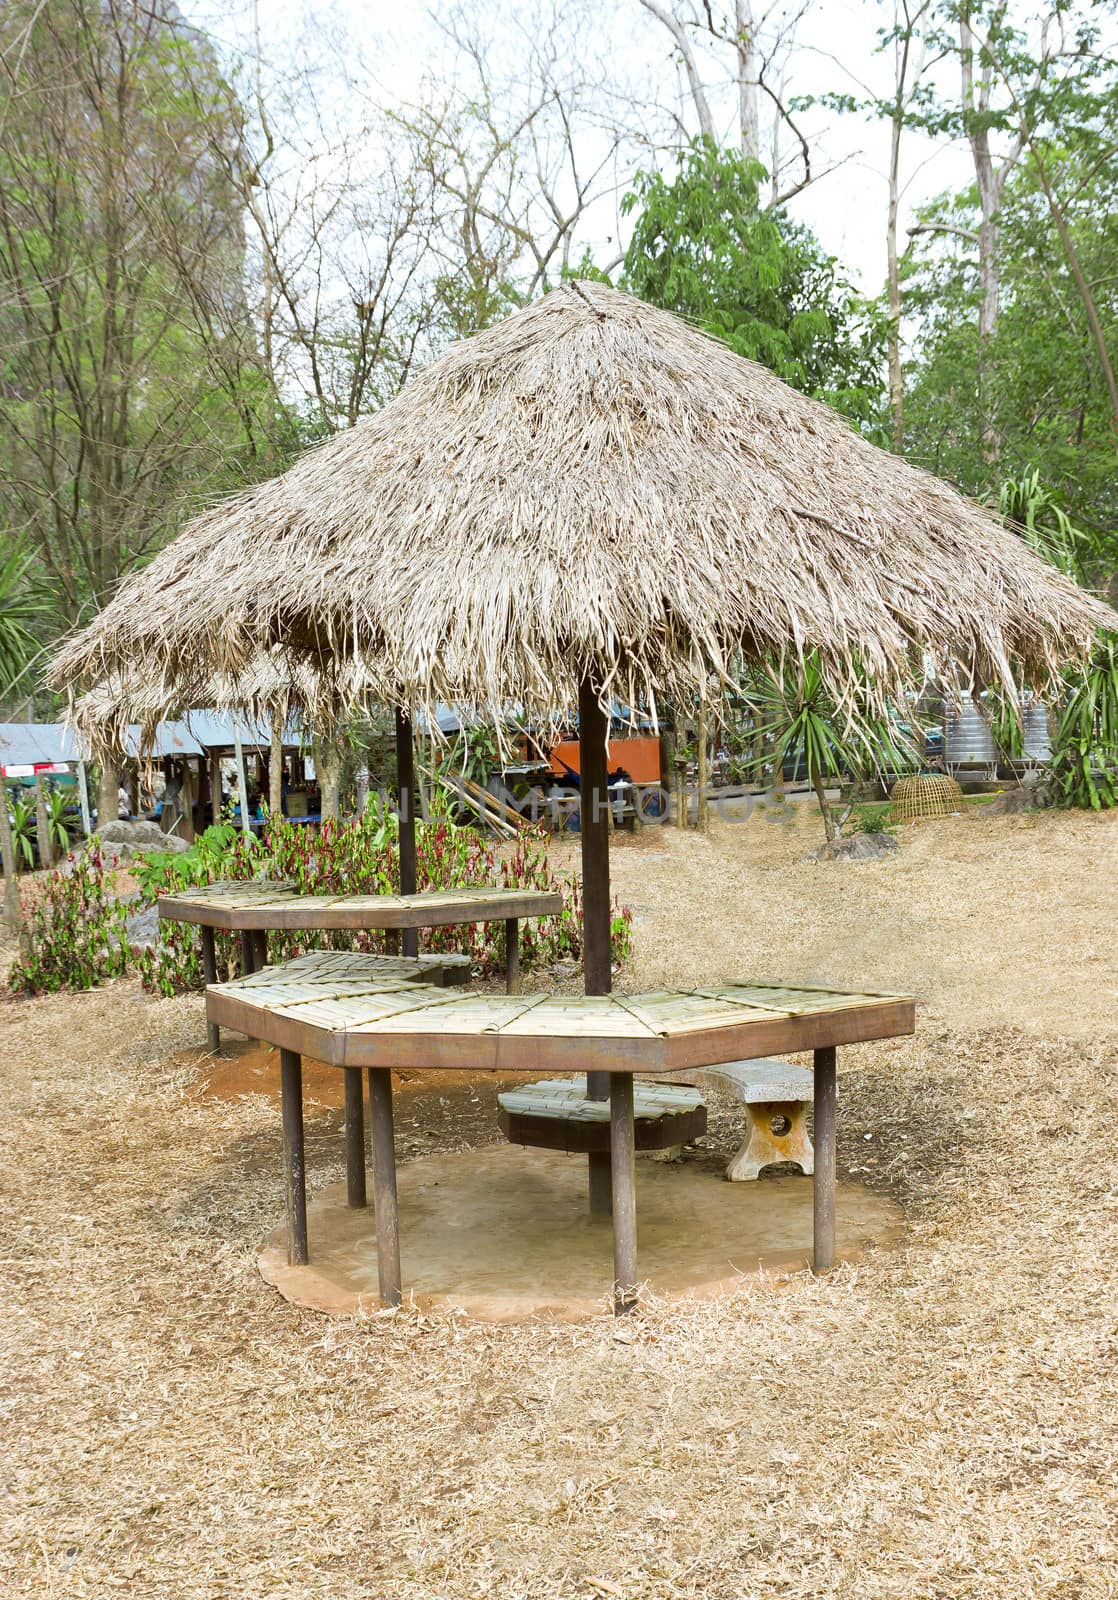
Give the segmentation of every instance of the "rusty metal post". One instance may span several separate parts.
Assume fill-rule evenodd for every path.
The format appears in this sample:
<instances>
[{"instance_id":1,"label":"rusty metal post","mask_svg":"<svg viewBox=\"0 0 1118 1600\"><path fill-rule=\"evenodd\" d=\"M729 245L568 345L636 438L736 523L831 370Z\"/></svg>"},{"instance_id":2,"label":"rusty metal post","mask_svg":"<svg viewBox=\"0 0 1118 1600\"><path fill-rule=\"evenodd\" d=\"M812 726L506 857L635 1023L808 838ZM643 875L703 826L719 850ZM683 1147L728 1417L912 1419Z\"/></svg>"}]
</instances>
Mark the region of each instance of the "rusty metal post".
<instances>
[{"instance_id":1,"label":"rusty metal post","mask_svg":"<svg viewBox=\"0 0 1118 1600\"><path fill-rule=\"evenodd\" d=\"M519 926L519 918L505 919L506 992L511 995L519 995L521 991Z\"/></svg>"},{"instance_id":2,"label":"rusty metal post","mask_svg":"<svg viewBox=\"0 0 1118 1600\"><path fill-rule=\"evenodd\" d=\"M391 1076L390 1070L369 1068L367 1073L370 1109L379 1294L382 1306L400 1306L402 1295Z\"/></svg>"},{"instance_id":3,"label":"rusty metal post","mask_svg":"<svg viewBox=\"0 0 1118 1600\"><path fill-rule=\"evenodd\" d=\"M610 1155L613 1214L614 1277L613 1297L614 1313L619 1316L631 1311L636 1304L637 1254L635 1172L634 1087L632 1073L617 1072L610 1074Z\"/></svg>"},{"instance_id":4,"label":"rusty metal post","mask_svg":"<svg viewBox=\"0 0 1118 1600\"><path fill-rule=\"evenodd\" d=\"M283 1137L288 1230L288 1265L308 1264L309 1259L307 1227L301 1057L297 1052L281 1049L280 1056Z\"/></svg>"},{"instance_id":5,"label":"rusty metal post","mask_svg":"<svg viewBox=\"0 0 1118 1600\"><path fill-rule=\"evenodd\" d=\"M201 942L201 951L205 985L209 986L217 982L217 977L214 928L202 924L199 929ZM207 1047L211 1053L216 1054L220 1051L220 1030L217 1024L207 1020Z\"/></svg>"},{"instance_id":6,"label":"rusty metal post","mask_svg":"<svg viewBox=\"0 0 1118 1600\"><path fill-rule=\"evenodd\" d=\"M347 1190L347 1202L350 1208L364 1208L367 1204L364 1125L364 1105L361 1069L357 1067L344 1068L345 1120L345 1147Z\"/></svg>"},{"instance_id":7,"label":"rusty metal post","mask_svg":"<svg viewBox=\"0 0 1118 1600\"><path fill-rule=\"evenodd\" d=\"M396 744L400 893L405 896L417 893L416 802L413 731L411 719L407 711L397 707L395 714L395 740ZM419 929L410 928L402 931L402 955L413 958L419 954Z\"/></svg>"},{"instance_id":8,"label":"rusty metal post","mask_svg":"<svg viewBox=\"0 0 1118 1600\"><path fill-rule=\"evenodd\" d=\"M607 760L608 720L590 678L583 681L579 689L580 811L584 937L584 990L587 995L609 994L612 984L610 952L610 905ZM589 1209L592 1217L606 1218L612 1213L612 1186L609 1154L604 1152L588 1154ZM606 1101L610 1093L610 1078L608 1073L587 1073L587 1098Z\"/></svg>"},{"instance_id":9,"label":"rusty metal post","mask_svg":"<svg viewBox=\"0 0 1118 1600\"><path fill-rule=\"evenodd\" d=\"M833 1046L814 1050L814 1152L813 1201L813 1268L816 1273L825 1273L833 1267L835 1255L836 1199L836 1051Z\"/></svg>"}]
</instances>

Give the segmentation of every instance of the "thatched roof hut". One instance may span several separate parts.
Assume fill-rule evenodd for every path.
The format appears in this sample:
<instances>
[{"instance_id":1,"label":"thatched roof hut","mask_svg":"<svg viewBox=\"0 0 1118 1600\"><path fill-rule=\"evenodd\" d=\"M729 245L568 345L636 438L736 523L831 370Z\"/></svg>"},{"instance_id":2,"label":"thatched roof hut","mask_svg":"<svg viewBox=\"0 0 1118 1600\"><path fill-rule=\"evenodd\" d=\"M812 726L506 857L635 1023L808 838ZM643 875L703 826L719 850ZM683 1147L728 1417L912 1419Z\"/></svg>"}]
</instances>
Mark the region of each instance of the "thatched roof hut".
<instances>
[{"instance_id":1,"label":"thatched roof hut","mask_svg":"<svg viewBox=\"0 0 1118 1600\"><path fill-rule=\"evenodd\" d=\"M705 690L710 673L731 675L736 654L819 651L839 684L869 671L885 693L906 673L914 648L989 680L1040 682L1065 659L1083 656L1098 625L1118 619L1044 563L995 517L929 475L866 442L842 418L675 318L598 284L569 284L444 354L379 413L305 456L284 474L205 511L60 652L53 676L58 684L129 678L136 663L165 691L163 709L192 700L221 677L235 684L261 657L307 663L324 687L349 675L403 705L454 699L496 708L513 698L535 714L572 701L583 678L632 704Z\"/></svg>"}]
</instances>

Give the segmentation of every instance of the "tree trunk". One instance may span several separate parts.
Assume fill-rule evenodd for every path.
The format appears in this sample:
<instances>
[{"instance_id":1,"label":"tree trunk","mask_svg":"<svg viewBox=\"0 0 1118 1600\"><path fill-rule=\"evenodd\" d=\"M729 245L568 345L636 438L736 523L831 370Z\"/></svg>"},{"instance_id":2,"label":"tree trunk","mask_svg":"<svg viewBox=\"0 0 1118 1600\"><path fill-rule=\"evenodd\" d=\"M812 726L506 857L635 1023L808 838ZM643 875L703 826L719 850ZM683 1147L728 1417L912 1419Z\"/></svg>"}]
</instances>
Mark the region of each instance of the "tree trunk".
<instances>
[{"instance_id":1,"label":"tree trunk","mask_svg":"<svg viewBox=\"0 0 1118 1600\"><path fill-rule=\"evenodd\" d=\"M699 831L706 832L709 824L709 812L707 792L709 781L708 754L707 746L708 736L708 709L707 704L704 700L700 705L698 716L697 749L697 803L696 826Z\"/></svg>"},{"instance_id":2,"label":"tree trunk","mask_svg":"<svg viewBox=\"0 0 1118 1600\"><path fill-rule=\"evenodd\" d=\"M735 0L735 19L740 136L743 156L750 161L760 161L760 139L755 54L754 25L750 0ZM777 176L775 170L772 177L775 184Z\"/></svg>"},{"instance_id":3,"label":"tree trunk","mask_svg":"<svg viewBox=\"0 0 1118 1600\"><path fill-rule=\"evenodd\" d=\"M889 402L892 421L892 444L895 452L902 455L904 446L903 382L900 336L901 304L897 237L899 205L899 162L904 113L902 104L903 80L898 73L898 95L892 118L887 227L888 361Z\"/></svg>"},{"instance_id":4,"label":"tree trunk","mask_svg":"<svg viewBox=\"0 0 1118 1600\"><path fill-rule=\"evenodd\" d=\"M285 715L279 707L273 707L271 713L271 729L269 771L269 811L272 816L279 816L282 812L283 739Z\"/></svg>"},{"instance_id":5,"label":"tree trunk","mask_svg":"<svg viewBox=\"0 0 1118 1600\"><path fill-rule=\"evenodd\" d=\"M15 857L8 805L9 799L7 785L0 777L0 862L3 868L4 882L4 919L10 934L17 934L21 925L21 909Z\"/></svg>"},{"instance_id":6,"label":"tree trunk","mask_svg":"<svg viewBox=\"0 0 1118 1600\"><path fill-rule=\"evenodd\" d=\"M315 760L321 799L321 820L338 820L340 812L340 761L334 738L327 736L314 741Z\"/></svg>"},{"instance_id":7,"label":"tree trunk","mask_svg":"<svg viewBox=\"0 0 1118 1600\"><path fill-rule=\"evenodd\" d=\"M812 782L823 821L825 830L825 836L828 843L834 841L837 835L833 813L825 792L825 783L823 777L817 773L812 776Z\"/></svg>"},{"instance_id":8,"label":"tree trunk","mask_svg":"<svg viewBox=\"0 0 1118 1600\"><path fill-rule=\"evenodd\" d=\"M119 806L119 779L115 768L106 760L101 761L99 774L97 817L98 831L107 824L118 820Z\"/></svg>"}]
</instances>

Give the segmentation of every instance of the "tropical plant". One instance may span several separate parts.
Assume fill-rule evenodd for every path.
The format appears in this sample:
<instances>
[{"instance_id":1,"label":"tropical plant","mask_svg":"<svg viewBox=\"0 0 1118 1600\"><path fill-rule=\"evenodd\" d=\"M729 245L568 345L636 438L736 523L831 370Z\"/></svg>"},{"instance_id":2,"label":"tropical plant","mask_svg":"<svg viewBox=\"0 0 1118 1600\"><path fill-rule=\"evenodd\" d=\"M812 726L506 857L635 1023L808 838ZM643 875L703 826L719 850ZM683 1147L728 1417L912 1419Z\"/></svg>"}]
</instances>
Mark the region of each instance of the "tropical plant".
<instances>
[{"instance_id":1,"label":"tropical plant","mask_svg":"<svg viewBox=\"0 0 1118 1600\"><path fill-rule=\"evenodd\" d=\"M73 806L64 793L56 788L51 788L46 796L47 830L51 845L61 852L66 853L70 847L71 830L74 820Z\"/></svg>"},{"instance_id":2,"label":"tropical plant","mask_svg":"<svg viewBox=\"0 0 1118 1600\"><path fill-rule=\"evenodd\" d=\"M0 697L9 695L26 675L38 652L39 647L36 630L48 608L46 600L32 575L32 557L17 539L0 559Z\"/></svg>"},{"instance_id":3,"label":"tropical plant","mask_svg":"<svg viewBox=\"0 0 1118 1600\"><path fill-rule=\"evenodd\" d=\"M1015 478L1004 480L998 494L998 508L1004 518L1015 526L1027 543L1061 571L1074 578L1080 577L1094 548L1093 540L1076 525L1058 503L1055 496L1041 483L1039 470L1034 468Z\"/></svg>"},{"instance_id":4,"label":"tropical plant","mask_svg":"<svg viewBox=\"0 0 1118 1600\"><path fill-rule=\"evenodd\" d=\"M34 802L17 797L10 804L10 823L13 847L17 860L21 860L26 867L30 868L34 866L36 850L36 816Z\"/></svg>"},{"instance_id":5,"label":"tropical plant","mask_svg":"<svg viewBox=\"0 0 1118 1600\"><path fill-rule=\"evenodd\" d=\"M811 654L801 663L769 664L755 670L745 685L745 697L753 710L758 737L772 740L775 750L775 769L779 773L786 757L802 758L817 799L828 842L840 836L851 807L836 809L826 796L827 785L847 775L864 778L879 773L911 770L919 765L919 752L897 720L873 706L868 692L854 703L840 703L831 689L819 657Z\"/></svg>"},{"instance_id":6,"label":"tropical plant","mask_svg":"<svg viewBox=\"0 0 1118 1600\"><path fill-rule=\"evenodd\" d=\"M1053 802L1061 807L1100 810L1118 805L1118 637L1111 635L1102 637L1085 672L1066 680L1069 692L1059 718L1050 767L1050 778Z\"/></svg>"},{"instance_id":7,"label":"tropical plant","mask_svg":"<svg viewBox=\"0 0 1118 1600\"><path fill-rule=\"evenodd\" d=\"M51 873L44 892L35 904L21 941L21 954L9 972L8 982L14 991L30 994L55 992L63 988L88 989L127 972L126 908L115 896L113 871L95 845Z\"/></svg>"}]
</instances>

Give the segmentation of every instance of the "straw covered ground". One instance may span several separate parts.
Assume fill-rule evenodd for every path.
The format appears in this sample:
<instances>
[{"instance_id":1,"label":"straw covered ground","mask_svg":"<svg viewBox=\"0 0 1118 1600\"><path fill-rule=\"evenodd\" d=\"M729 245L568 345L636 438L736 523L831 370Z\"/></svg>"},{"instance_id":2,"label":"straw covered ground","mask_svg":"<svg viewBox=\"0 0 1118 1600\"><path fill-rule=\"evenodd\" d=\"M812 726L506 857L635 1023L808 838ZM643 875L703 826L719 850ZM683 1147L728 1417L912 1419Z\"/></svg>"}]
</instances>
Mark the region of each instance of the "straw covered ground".
<instances>
[{"instance_id":1,"label":"straw covered ground","mask_svg":"<svg viewBox=\"0 0 1118 1600\"><path fill-rule=\"evenodd\" d=\"M617 884L637 908L637 958L628 985L734 970L917 987L924 1001L916 1039L848 1052L841 1078L840 1167L898 1194L909 1217L905 1244L817 1282L804 1274L692 1309L651 1307L619 1327L607 1316L579 1326L488 1327L410 1313L339 1322L292 1310L257 1278L252 1250L281 1211L276 1112L261 1095L234 1101L200 1094L198 999L149 1003L132 987L0 1007L4 1076L3 1187L0 1591L14 1596L263 1597L556 1600L857 1596L923 1600L1112 1596L1118 1588L1118 1167L1110 1134L1118 1109L1118 975L1112 930L1118 817L946 821L906 835L898 859L859 866L805 864L816 826L805 814L789 828L721 825L708 841L651 833L616 849ZM336 1111L310 1117L310 1167L317 1182L339 1177Z\"/></svg>"}]
</instances>

